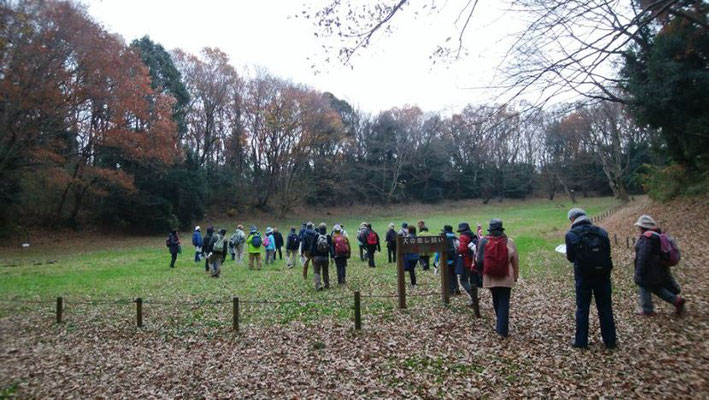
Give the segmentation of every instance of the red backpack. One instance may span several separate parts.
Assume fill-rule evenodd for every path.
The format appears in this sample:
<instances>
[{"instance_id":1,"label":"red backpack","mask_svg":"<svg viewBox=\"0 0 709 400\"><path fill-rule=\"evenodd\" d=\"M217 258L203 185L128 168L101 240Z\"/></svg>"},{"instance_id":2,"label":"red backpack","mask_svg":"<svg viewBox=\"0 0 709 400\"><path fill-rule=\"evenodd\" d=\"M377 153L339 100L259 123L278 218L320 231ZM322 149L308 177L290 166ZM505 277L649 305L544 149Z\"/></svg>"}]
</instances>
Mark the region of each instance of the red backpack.
<instances>
[{"instance_id":1,"label":"red backpack","mask_svg":"<svg viewBox=\"0 0 709 400\"><path fill-rule=\"evenodd\" d=\"M378 240L377 235L373 230L369 230L368 234L367 235L367 243L370 245L376 245Z\"/></svg>"},{"instance_id":2,"label":"red backpack","mask_svg":"<svg viewBox=\"0 0 709 400\"><path fill-rule=\"evenodd\" d=\"M652 231L647 231L643 234L648 238L649 238L655 235L659 236L661 248L660 247L661 255L660 260L663 265L668 267L677 265L681 258L680 250L673 238L665 234Z\"/></svg>"},{"instance_id":3,"label":"red backpack","mask_svg":"<svg viewBox=\"0 0 709 400\"><path fill-rule=\"evenodd\" d=\"M495 278L503 278L509 276L509 254L507 246L507 236L502 236L496 237L488 236L484 249L483 274Z\"/></svg>"},{"instance_id":4,"label":"red backpack","mask_svg":"<svg viewBox=\"0 0 709 400\"><path fill-rule=\"evenodd\" d=\"M347 241L345 237L341 234L334 236L334 240L335 256L345 256L350 253L350 249Z\"/></svg>"}]
</instances>

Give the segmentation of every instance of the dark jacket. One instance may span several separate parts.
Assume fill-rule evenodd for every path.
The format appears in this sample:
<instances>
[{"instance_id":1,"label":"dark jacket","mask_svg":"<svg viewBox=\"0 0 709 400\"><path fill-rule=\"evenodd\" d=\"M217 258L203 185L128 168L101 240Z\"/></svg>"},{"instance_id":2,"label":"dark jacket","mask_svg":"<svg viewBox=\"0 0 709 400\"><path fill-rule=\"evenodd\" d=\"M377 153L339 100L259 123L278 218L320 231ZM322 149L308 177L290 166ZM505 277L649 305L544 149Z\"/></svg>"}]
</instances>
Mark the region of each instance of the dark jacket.
<instances>
[{"instance_id":1,"label":"dark jacket","mask_svg":"<svg viewBox=\"0 0 709 400\"><path fill-rule=\"evenodd\" d=\"M370 245L368 241L365 242L368 247L374 246L376 249L376 250L381 252L380 242L380 238L378 234L372 229L367 229L365 238L369 238L368 237L371 231L376 237L376 244L372 245L371 243Z\"/></svg>"},{"instance_id":2,"label":"dark jacket","mask_svg":"<svg viewBox=\"0 0 709 400\"><path fill-rule=\"evenodd\" d=\"M212 252L214 243L215 242L214 238L214 234L208 234L204 237L203 242L203 253L207 254L211 252Z\"/></svg>"},{"instance_id":3,"label":"dark jacket","mask_svg":"<svg viewBox=\"0 0 709 400\"><path fill-rule=\"evenodd\" d=\"M387 243L387 247L395 247L396 245L396 238L397 234L395 230L393 229L389 229L386 234L385 239Z\"/></svg>"},{"instance_id":4,"label":"dark jacket","mask_svg":"<svg viewBox=\"0 0 709 400\"><path fill-rule=\"evenodd\" d=\"M301 241L303 245L302 248L303 252L307 251L311 251L311 247L312 247L314 242L314 238L317 236L317 232L313 229L306 229L303 234Z\"/></svg>"},{"instance_id":5,"label":"dark jacket","mask_svg":"<svg viewBox=\"0 0 709 400\"><path fill-rule=\"evenodd\" d=\"M669 267L664 266L661 261L661 243L658 235L653 235L649 237L641 235L635 246L635 266L634 279L635 283L642 287L650 289L660 287L666 284L669 279L670 274Z\"/></svg>"},{"instance_id":6,"label":"dark jacket","mask_svg":"<svg viewBox=\"0 0 709 400\"><path fill-rule=\"evenodd\" d=\"M278 248L282 248L284 244L284 239L281 233L279 232L274 232L273 235L275 242L275 247Z\"/></svg>"},{"instance_id":7,"label":"dark jacket","mask_svg":"<svg viewBox=\"0 0 709 400\"><path fill-rule=\"evenodd\" d=\"M315 258L321 258L329 259L330 257L334 258L334 248L332 238L329 234L317 232L313 231L313 238L311 241L310 247L311 256ZM326 235L328 244L328 249L323 252L318 250L317 245L317 240L320 234Z\"/></svg>"},{"instance_id":8,"label":"dark jacket","mask_svg":"<svg viewBox=\"0 0 709 400\"><path fill-rule=\"evenodd\" d=\"M583 218L574 222L570 230L565 234L566 253L567 259L574 264L574 275L576 279L584 278L583 277L580 270L579 260L577 260L577 248L583 233L591 229L593 226L592 222L587 218ZM610 241L607 233L603 228L598 228L599 233L602 237L609 249L610 247ZM607 275L610 276L610 271Z\"/></svg>"},{"instance_id":9,"label":"dark jacket","mask_svg":"<svg viewBox=\"0 0 709 400\"><path fill-rule=\"evenodd\" d=\"M180 242L179 238L177 234L170 233L167 239L166 243L170 254L176 254L179 252Z\"/></svg>"},{"instance_id":10,"label":"dark jacket","mask_svg":"<svg viewBox=\"0 0 709 400\"><path fill-rule=\"evenodd\" d=\"M291 232L288 236L288 241L292 235L293 239L290 244L290 248L288 242L286 242L286 249L289 250L298 250L300 246L301 240L299 235L294 232Z\"/></svg>"}]
</instances>

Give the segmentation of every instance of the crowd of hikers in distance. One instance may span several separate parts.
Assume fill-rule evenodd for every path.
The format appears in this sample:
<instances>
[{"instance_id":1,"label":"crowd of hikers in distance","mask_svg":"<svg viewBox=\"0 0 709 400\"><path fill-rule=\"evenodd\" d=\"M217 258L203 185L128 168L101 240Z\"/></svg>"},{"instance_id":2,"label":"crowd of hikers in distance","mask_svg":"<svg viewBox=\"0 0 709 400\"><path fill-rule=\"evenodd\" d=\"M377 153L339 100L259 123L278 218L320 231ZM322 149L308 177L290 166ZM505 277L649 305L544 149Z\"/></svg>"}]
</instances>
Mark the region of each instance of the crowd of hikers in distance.
<instances>
[{"instance_id":1,"label":"crowd of hikers in distance","mask_svg":"<svg viewBox=\"0 0 709 400\"><path fill-rule=\"evenodd\" d=\"M248 257L248 268L262 270L262 254L265 250L265 264L273 264L277 258L283 260L282 250L285 246L287 268L294 268L300 262L303 266L303 278L307 279L308 265L312 263L315 290L330 289L329 262L333 259L336 269L338 286L346 283L347 262L351 255L350 239L343 225L337 223L329 234L325 222L316 226L311 222L305 222L298 232L292 226L286 238L275 228L268 227L263 237L255 225L250 227L248 235L240 223L229 238L225 229L208 228L203 238L199 225L193 230L192 243L195 249L194 262L198 263L205 259L205 271L217 279L228 254L235 263L244 264L245 252ZM446 261L450 295L466 293L475 313L479 318L478 288L490 289L496 320L496 332L502 337L508 336L511 291L519 277L519 257L515 243L506 235L502 219L491 219L485 235L479 223L474 231L467 222L460 222L455 233L452 225L445 225L441 232L446 244ZM571 225L565 237L566 258L573 263L576 298L576 334L570 345L579 348L588 348L589 311L593 297L598 311L602 339L606 348L613 349L617 344L611 296L612 292L611 273L613 266L610 241L606 230L594 225L583 209L572 208L567 215ZM635 269L634 280L638 287L640 309L637 314L644 317L655 316L652 294L673 305L678 316L684 312L685 299L679 295L681 290L669 268L679 263L680 253L674 239L662 232L655 221L649 215L642 215L635 224L640 232L635 247ZM441 253L403 253L402 263L404 271L408 272L412 289L417 286L416 267L439 274ZM416 226L403 223L398 231L391 222L385 237L388 263L397 262L397 237L433 236L422 219ZM369 223L361 222L356 237L360 260L375 268L375 252L381 252L380 236ZM165 241L171 255L170 267L174 268L181 246L177 231L173 230Z\"/></svg>"}]
</instances>

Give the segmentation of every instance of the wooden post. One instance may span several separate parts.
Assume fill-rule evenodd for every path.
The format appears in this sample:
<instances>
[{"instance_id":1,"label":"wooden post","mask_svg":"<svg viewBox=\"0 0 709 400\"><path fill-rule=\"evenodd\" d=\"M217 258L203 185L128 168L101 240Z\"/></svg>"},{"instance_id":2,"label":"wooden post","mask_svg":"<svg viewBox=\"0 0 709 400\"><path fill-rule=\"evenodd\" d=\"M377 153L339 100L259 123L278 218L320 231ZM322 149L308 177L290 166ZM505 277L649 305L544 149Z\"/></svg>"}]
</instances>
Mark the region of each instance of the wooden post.
<instances>
[{"instance_id":1,"label":"wooden post","mask_svg":"<svg viewBox=\"0 0 709 400\"><path fill-rule=\"evenodd\" d=\"M403 255L401 250L402 242L401 237L397 235L396 243L397 259L397 275L398 287L399 309L406 309L406 302L405 283L404 270Z\"/></svg>"},{"instance_id":2,"label":"wooden post","mask_svg":"<svg viewBox=\"0 0 709 400\"><path fill-rule=\"evenodd\" d=\"M135 302L136 302L137 322L137 326L141 329L143 325L142 310L142 298L137 298Z\"/></svg>"},{"instance_id":3,"label":"wooden post","mask_svg":"<svg viewBox=\"0 0 709 400\"><path fill-rule=\"evenodd\" d=\"M361 301L360 292L355 290L354 295L354 308L355 326L355 330L360 331L361 329Z\"/></svg>"},{"instance_id":4,"label":"wooden post","mask_svg":"<svg viewBox=\"0 0 709 400\"><path fill-rule=\"evenodd\" d=\"M614 243L617 247L618 244L618 241L617 234L614 233Z\"/></svg>"},{"instance_id":5,"label":"wooden post","mask_svg":"<svg viewBox=\"0 0 709 400\"><path fill-rule=\"evenodd\" d=\"M629 239L626 235L626 248L629 248Z\"/></svg>"},{"instance_id":6,"label":"wooden post","mask_svg":"<svg viewBox=\"0 0 709 400\"><path fill-rule=\"evenodd\" d=\"M233 297L233 330L236 332L240 331L239 330L239 298L237 297Z\"/></svg>"},{"instance_id":7,"label":"wooden post","mask_svg":"<svg viewBox=\"0 0 709 400\"><path fill-rule=\"evenodd\" d=\"M56 302L56 321L58 324L62 323L63 303L63 298L61 297L57 297Z\"/></svg>"},{"instance_id":8,"label":"wooden post","mask_svg":"<svg viewBox=\"0 0 709 400\"><path fill-rule=\"evenodd\" d=\"M439 260L441 265L440 266L441 276L442 296L442 300L445 306L449 304L449 282L447 257L447 239L444 233L444 242L446 246L445 248L441 247L441 256Z\"/></svg>"}]
</instances>

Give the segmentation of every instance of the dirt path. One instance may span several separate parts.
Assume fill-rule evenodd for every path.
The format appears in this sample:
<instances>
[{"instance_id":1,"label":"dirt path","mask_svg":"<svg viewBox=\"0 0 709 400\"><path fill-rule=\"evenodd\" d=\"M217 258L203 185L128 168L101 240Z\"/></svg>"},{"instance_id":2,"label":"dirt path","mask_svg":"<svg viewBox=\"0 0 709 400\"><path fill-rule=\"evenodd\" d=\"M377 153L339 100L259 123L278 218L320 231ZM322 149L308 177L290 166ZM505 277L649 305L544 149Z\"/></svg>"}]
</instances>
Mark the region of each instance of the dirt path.
<instances>
[{"instance_id":1,"label":"dirt path","mask_svg":"<svg viewBox=\"0 0 709 400\"><path fill-rule=\"evenodd\" d=\"M178 336L149 331L144 333L118 324L114 326L80 325L69 327L50 327L45 314L0 320L0 387L8 388L21 398L362 398L510 398L533 397L577 398L599 397L632 398L677 398L696 399L709 397L709 319L707 315L707 257L709 200L703 198L658 205L644 201L633 203L600 223L620 239L614 250L614 303L620 348L609 352L601 346L595 310L591 318L591 348L583 352L569 347L574 325L573 279L570 271L559 278L526 278L513 291L511 317L511 337L502 341L493 334L494 316L490 308L490 294L482 293L483 319L474 319L458 297L450 309L442 308L432 299L431 307L365 317L363 333L353 334L351 324L327 320L308 325L296 324L263 328L250 326L237 336L219 329ZM625 248L624 237L636 234L633 223L641 212L651 214L680 241L685 262L674 270L688 300L688 313L680 319L672 314L671 306L658 303L659 316L651 319L634 316L637 301L632 278L632 251Z\"/></svg>"}]
</instances>

